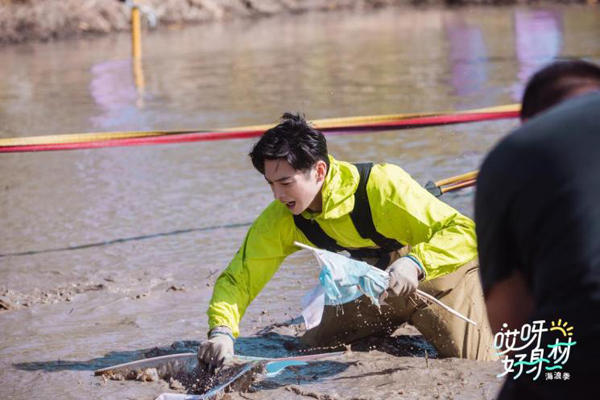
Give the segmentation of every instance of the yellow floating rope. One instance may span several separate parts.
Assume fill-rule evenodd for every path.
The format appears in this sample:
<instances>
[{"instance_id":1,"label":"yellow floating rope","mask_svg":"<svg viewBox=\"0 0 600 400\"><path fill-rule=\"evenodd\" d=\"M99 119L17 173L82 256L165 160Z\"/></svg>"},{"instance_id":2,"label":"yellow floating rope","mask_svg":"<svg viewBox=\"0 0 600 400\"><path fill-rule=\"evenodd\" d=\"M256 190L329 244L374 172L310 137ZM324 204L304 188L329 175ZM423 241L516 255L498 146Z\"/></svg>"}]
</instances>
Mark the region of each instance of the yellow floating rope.
<instances>
[{"instance_id":1,"label":"yellow floating rope","mask_svg":"<svg viewBox=\"0 0 600 400\"><path fill-rule=\"evenodd\" d=\"M201 132L262 131L272 128L274 124L265 124L224 129L208 130L191 130L137 131L103 132L50 135L0 139L0 146L15 146L77 143L146 137L162 136ZM313 120L311 124L320 129L328 129L358 125L367 126L371 124L385 123L407 119L451 114L450 112L439 112L435 113L418 113L349 117ZM452 114L471 114L497 112L517 112L521 109L519 103L510 105L498 106L464 111Z\"/></svg>"}]
</instances>

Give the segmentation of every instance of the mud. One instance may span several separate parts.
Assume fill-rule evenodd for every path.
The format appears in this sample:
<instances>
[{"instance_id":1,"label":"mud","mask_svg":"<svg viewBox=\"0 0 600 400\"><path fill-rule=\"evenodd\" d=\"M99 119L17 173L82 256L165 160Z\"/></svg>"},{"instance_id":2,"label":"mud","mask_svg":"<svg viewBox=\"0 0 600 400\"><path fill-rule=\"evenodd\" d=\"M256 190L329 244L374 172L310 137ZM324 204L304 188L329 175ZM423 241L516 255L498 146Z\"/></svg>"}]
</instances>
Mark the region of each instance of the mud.
<instances>
[{"instance_id":1,"label":"mud","mask_svg":"<svg viewBox=\"0 0 600 400\"><path fill-rule=\"evenodd\" d=\"M106 372L101 375L102 379L107 379L116 381L131 380L143 382L161 382L164 386L169 388L171 392L193 394L205 394L211 390L222 385L226 385L222 392L246 392L254 382L258 373L262 371L262 365L247 368L244 363L235 363L226 366L213 373L201 370L196 365L195 368L174 370L169 368L143 368L126 371L112 371ZM239 378L236 377L241 374Z\"/></svg>"},{"instance_id":2,"label":"mud","mask_svg":"<svg viewBox=\"0 0 600 400\"><path fill-rule=\"evenodd\" d=\"M185 393L201 393L221 380L209 382L194 374L180 374L151 369L105 379L93 375L93 371L127 362L177 353L194 352L206 334L205 306L210 296L215 275L211 267L197 271L192 260L197 257L190 254L190 263L172 263L167 273L160 262L147 264L143 271L118 265L106 265L102 271L88 271L82 280L82 269L76 265L65 265L59 278L44 279L43 268L27 278L27 285L18 285L19 277L10 266L24 263L19 257L2 261L8 287L1 292L3 304L12 304L0 313L0 333L4 339L1 345L0 392L3 398L25 399L34 396L33 382L38 382L48 394L63 396L68 392L72 398L131 398L151 400L164 392ZM231 399L293 399L297 398L334 399L444 398L465 399L491 399L502 382L494 376L500 372L501 364L437 359L435 351L412 326L403 326L390 337L366 339L347 348L343 356L286 369L273 378L250 374L227 394ZM300 254L289 261L295 266L282 277L276 277L267 291L255 301L244 318L241 337L236 342L236 354L261 357L280 357L328 352L339 349L327 348L308 349L298 339L305 332L299 316L299 300L308 288L297 277L315 277L310 254ZM227 254L217 255L210 250L203 258L209 266L214 260L225 263ZM224 242L241 241L245 230L241 229ZM92 260L95 249L79 254ZM206 242L207 234L189 240ZM101 254L110 258L105 249Z\"/></svg>"},{"instance_id":3,"label":"mud","mask_svg":"<svg viewBox=\"0 0 600 400\"><path fill-rule=\"evenodd\" d=\"M324 361L313 361L306 365L289 367L275 377L266 377L264 368L259 364L243 373L242 377L230 384L223 393L228 393L227 398L235 399L260 398L277 398L290 399L296 396L326 400L343 399L378 399L399 398L420 399L424 398L481 399L493 399L500 385L492 377L500 372L499 364L450 359L438 359L435 350L411 325L405 325L397 330L392 336L383 338L369 338L347 347L344 353ZM165 392L196 394L203 394L224 383L241 371L246 365L239 363L225 366L214 374L209 374L198 369L196 363L180 364L179 369L168 365L159 367L107 372L102 379L119 380L132 380L159 383ZM279 347L287 356L320 353L332 349L309 349L300 344L298 338L304 330L293 321L268 325L252 338L242 339L238 351L248 350L246 341L256 340L262 350ZM186 352L197 348L199 341L174 342L170 347L156 348L144 353L147 358ZM280 337L288 337L286 341L281 342Z\"/></svg>"},{"instance_id":4,"label":"mud","mask_svg":"<svg viewBox=\"0 0 600 400\"><path fill-rule=\"evenodd\" d=\"M88 292L108 289L106 285L102 283L73 283L69 285L47 290L36 288L29 292L22 292L5 288L0 288L0 313L3 310L10 310L30 307L39 304L52 304L60 302L71 302L76 295Z\"/></svg>"}]
</instances>

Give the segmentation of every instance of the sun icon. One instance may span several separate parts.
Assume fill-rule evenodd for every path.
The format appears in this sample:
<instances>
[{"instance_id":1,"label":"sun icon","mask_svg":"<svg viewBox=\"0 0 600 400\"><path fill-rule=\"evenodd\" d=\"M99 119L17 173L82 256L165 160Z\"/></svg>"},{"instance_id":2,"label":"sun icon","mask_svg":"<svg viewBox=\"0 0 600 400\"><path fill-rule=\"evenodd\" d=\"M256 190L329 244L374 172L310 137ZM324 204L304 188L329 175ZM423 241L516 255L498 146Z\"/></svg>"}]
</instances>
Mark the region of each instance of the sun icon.
<instances>
[{"instance_id":1,"label":"sun icon","mask_svg":"<svg viewBox=\"0 0 600 400\"><path fill-rule=\"evenodd\" d=\"M551 325L550 331L557 330L561 332L565 337L568 336L573 336L573 333L571 332L574 328L572 326L568 327L568 323L566 320L563 324L561 319L560 318L556 324L553 320L551 323L552 327Z\"/></svg>"}]
</instances>

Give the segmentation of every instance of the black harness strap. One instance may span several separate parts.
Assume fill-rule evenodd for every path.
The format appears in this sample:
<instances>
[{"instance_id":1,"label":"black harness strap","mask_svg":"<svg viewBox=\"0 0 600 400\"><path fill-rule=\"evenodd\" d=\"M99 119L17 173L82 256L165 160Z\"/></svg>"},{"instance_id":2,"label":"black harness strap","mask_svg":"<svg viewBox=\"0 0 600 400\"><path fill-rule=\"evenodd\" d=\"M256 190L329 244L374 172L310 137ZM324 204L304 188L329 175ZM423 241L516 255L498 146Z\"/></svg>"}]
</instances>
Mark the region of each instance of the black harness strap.
<instances>
[{"instance_id":1,"label":"black harness strap","mask_svg":"<svg viewBox=\"0 0 600 400\"><path fill-rule=\"evenodd\" d=\"M305 218L300 215L294 215L294 221L296 226L302 231L309 241L319 248L335 252L340 252L346 250L348 250L341 246L333 239L325 233L317 222Z\"/></svg>"},{"instance_id":2,"label":"black harness strap","mask_svg":"<svg viewBox=\"0 0 600 400\"><path fill-rule=\"evenodd\" d=\"M367 239L371 239L380 249L348 249L341 246L332 238L328 236L314 220L309 220L299 215L294 215L294 220L297 227L302 231L309 241L319 248L335 252L348 251L352 258L358 259L373 258L379 258L375 266L381 269L385 269L388 265L390 260L389 253L403 247L403 245L393 239L388 238L380 234L375 227L373 221L366 188L373 163L362 163L360 164L355 164L360 175L359 185L354 195L355 200L355 204L350 216L356 229L361 237Z\"/></svg>"},{"instance_id":3,"label":"black harness strap","mask_svg":"<svg viewBox=\"0 0 600 400\"><path fill-rule=\"evenodd\" d=\"M373 163L363 163L361 164L355 164L360 174L360 179L358 187L355 193L355 205L353 210L350 214L352 220L357 230L361 236L366 239L370 239L386 252L390 252L401 249L404 246L397 241L386 237L377 231L374 225L366 188Z\"/></svg>"}]
</instances>

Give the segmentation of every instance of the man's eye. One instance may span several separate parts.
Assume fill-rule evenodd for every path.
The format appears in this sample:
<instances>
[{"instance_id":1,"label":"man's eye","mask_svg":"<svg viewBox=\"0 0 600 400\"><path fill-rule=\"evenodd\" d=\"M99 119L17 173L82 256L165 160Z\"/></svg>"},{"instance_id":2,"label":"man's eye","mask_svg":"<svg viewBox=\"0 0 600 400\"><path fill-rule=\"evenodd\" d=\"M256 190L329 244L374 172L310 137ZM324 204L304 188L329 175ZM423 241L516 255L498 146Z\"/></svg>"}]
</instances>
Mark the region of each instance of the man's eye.
<instances>
[{"instance_id":1,"label":"man's eye","mask_svg":"<svg viewBox=\"0 0 600 400\"><path fill-rule=\"evenodd\" d=\"M284 186L288 186L292 183L290 182L285 182L281 184Z\"/></svg>"}]
</instances>

